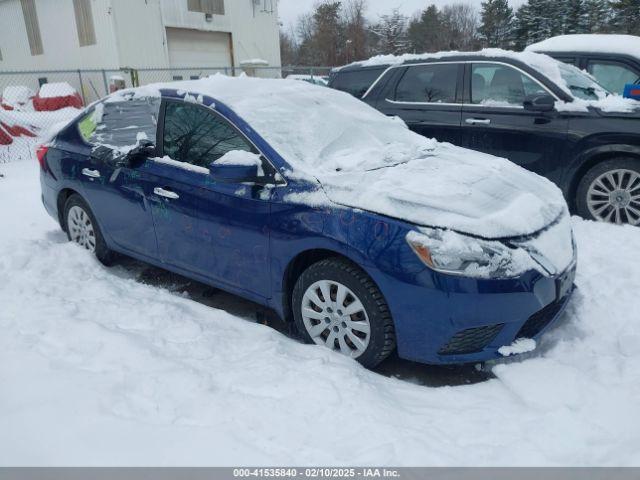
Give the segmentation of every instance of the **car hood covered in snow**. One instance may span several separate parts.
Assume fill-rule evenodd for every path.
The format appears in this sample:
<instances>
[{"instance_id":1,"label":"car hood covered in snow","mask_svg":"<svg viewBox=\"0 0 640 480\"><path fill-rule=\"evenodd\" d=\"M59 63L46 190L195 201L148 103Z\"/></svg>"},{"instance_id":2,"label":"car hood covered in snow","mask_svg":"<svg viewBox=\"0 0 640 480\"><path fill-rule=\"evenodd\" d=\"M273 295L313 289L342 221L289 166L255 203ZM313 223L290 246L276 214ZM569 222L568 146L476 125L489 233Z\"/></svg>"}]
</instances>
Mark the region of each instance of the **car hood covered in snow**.
<instances>
[{"instance_id":1,"label":"car hood covered in snow","mask_svg":"<svg viewBox=\"0 0 640 480\"><path fill-rule=\"evenodd\" d=\"M566 204L559 189L549 181L525 170L505 160L445 144L438 144L431 152L422 157L395 166L363 171L322 175L320 179L325 193L333 202L382 214L424 226L446 228L487 238L502 238L529 235L543 229L556 220L566 211Z\"/></svg>"},{"instance_id":2,"label":"car hood covered in snow","mask_svg":"<svg viewBox=\"0 0 640 480\"><path fill-rule=\"evenodd\" d=\"M400 119L388 117L346 93L297 81L230 77L216 75L205 79L147 86L136 90L138 96L158 95L161 89L172 89L191 94L187 100L199 102L206 95L226 104L248 123L289 164L282 173L290 179L309 182L316 191L291 194L285 200L317 205L331 202L378 213L420 225L447 228L488 238L498 238L528 235L544 228L557 219L567 206L559 189L547 180L502 159L430 140L412 132Z\"/></svg>"}]
</instances>

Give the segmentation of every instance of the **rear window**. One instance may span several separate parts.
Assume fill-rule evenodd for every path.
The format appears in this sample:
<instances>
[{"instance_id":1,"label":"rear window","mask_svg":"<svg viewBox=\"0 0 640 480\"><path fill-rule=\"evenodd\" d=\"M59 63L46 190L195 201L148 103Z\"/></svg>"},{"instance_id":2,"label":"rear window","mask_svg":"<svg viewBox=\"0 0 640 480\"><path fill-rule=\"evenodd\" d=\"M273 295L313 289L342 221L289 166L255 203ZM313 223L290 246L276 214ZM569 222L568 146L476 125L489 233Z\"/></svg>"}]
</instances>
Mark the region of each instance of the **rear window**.
<instances>
[{"instance_id":1,"label":"rear window","mask_svg":"<svg viewBox=\"0 0 640 480\"><path fill-rule=\"evenodd\" d=\"M385 70L385 67L372 69L337 72L332 78L329 85L330 87L350 94L357 98L362 98L373 84Z\"/></svg>"},{"instance_id":2,"label":"rear window","mask_svg":"<svg viewBox=\"0 0 640 480\"><path fill-rule=\"evenodd\" d=\"M455 103L458 71L458 64L432 64L434 65L413 66L409 67L403 76L397 87L395 98L396 101L423 103Z\"/></svg>"},{"instance_id":3,"label":"rear window","mask_svg":"<svg viewBox=\"0 0 640 480\"><path fill-rule=\"evenodd\" d=\"M148 140L155 143L160 101L160 98L137 98L129 100L99 103L84 117L78 123L78 128L83 139L89 143L96 145L103 145L114 149L135 146L139 140Z\"/></svg>"}]
</instances>

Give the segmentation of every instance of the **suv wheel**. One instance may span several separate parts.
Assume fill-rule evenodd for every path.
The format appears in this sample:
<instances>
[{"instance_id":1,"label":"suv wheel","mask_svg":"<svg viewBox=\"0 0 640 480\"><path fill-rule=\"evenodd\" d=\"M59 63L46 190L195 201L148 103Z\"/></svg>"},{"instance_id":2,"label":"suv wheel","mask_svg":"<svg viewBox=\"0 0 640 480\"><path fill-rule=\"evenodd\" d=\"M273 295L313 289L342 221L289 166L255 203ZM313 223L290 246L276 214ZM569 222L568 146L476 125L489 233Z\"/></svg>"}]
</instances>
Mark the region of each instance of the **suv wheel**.
<instances>
[{"instance_id":1,"label":"suv wheel","mask_svg":"<svg viewBox=\"0 0 640 480\"><path fill-rule=\"evenodd\" d=\"M107 266L111 265L114 260L115 254L107 247L98 225L92 212L84 200L79 195L75 194L69 197L65 204L65 223L67 235L69 240L78 244L84 248L95 254L99 261Z\"/></svg>"},{"instance_id":2,"label":"suv wheel","mask_svg":"<svg viewBox=\"0 0 640 480\"><path fill-rule=\"evenodd\" d=\"M395 336L393 324L388 307L380 291L367 274L350 262L336 258L331 258L319 262L309 267L297 280L292 296L292 305L297 328L307 342L324 346L355 359L368 369L374 367L385 359L395 348Z\"/></svg>"},{"instance_id":3,"label":"suv wheel","mask_svg":"<svg viewBox=\"0 0 640 480\"><path fill-rule=\"evenodd\" d=\"M640 225L640 160L633 158L617 158L600 163L587 172L580 182L577 191L577 211L584 218L620 224Z\"/></svg>"}]
</instances>

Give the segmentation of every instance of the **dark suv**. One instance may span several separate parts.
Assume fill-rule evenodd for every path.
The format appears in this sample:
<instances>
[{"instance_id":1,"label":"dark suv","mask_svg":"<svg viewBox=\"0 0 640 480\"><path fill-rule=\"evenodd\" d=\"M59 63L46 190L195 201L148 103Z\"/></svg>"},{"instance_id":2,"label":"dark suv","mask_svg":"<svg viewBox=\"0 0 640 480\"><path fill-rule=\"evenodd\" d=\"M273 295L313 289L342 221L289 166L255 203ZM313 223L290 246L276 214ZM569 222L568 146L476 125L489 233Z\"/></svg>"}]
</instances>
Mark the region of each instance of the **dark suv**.
<instances>
[{"instance_id":1,"label":"dark suv","mask_svg":"<svg viewBox=\"0 0 640 480\"><path fill-rule=\"evenodd\" d=\"M640 224L640 103L628 100L606 98L608 92L576 68L540 54L490 50L473 54L439 54L416 56L376 58L333 70L329 86L355 95L387 115L400 117L413 130L425 136L506 158L555 182L562 190L572 210L584 217L616 223Z\"/></svg>"}]
</instances>

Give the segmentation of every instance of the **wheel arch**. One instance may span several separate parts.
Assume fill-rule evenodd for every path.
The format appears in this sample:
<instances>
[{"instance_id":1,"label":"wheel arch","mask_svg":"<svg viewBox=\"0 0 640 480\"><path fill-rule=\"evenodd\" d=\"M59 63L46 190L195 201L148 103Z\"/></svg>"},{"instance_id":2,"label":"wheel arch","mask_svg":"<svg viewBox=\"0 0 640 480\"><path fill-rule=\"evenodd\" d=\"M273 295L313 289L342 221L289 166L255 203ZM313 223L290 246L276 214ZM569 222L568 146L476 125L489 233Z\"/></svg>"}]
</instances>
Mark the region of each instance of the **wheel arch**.
<instances>
[{"instance_id":1,"label":"wheel arch","mask_svg":"<svg viewBox=\"0 0 640 480\"><path fill-rule=\"evenodd\" d=\"M63 231L67 232L66 221L64 215L64 208L67 201L73 194L81 196L79 192L71 188L63 188L58 194L56 202L58 218L59 223Z\"/></svg>"},{"instance_id":2,"label":"wheel arch","mask_svg":"<svg viewBox=\"0 0 640 480\"><path fill-rule=\"evenodd\" d=\"M293 323L293 314L291 300L293 289L297 280L306 269L315 263L330 258L340 258L354 265L366 273L376 285L379 288L376 281L365 268L352 258L342 252L325 248L312 248L300 252L291 259L285 268L282 279L281 295L283 319L289 323Z\"/></svg>"},{"instance_id":3,"label":"wheel arch","mask_svg":"<svg viewBox=\"0 0 640 480\"><path fill-rule=\"evenodd\" d=\"M636 147L622 146L618 148L610 148L594 151L584 155L580 164L573 174L568 186L567 197L570 209L575 212L577 206L577 201L576 196L580 182L585 175L595 166L602 162L618 158L634 158L640 160L640 148Z\"/></svg>"}]
</instances>

